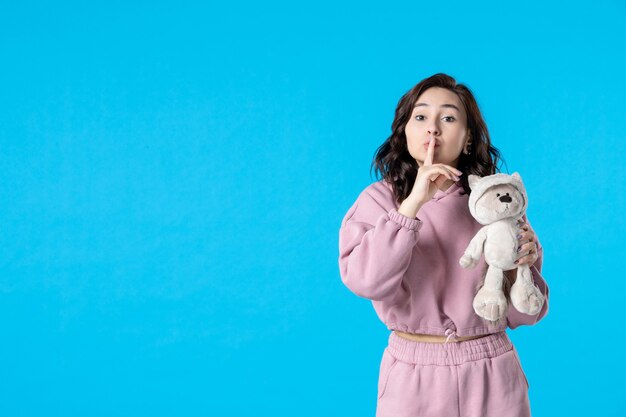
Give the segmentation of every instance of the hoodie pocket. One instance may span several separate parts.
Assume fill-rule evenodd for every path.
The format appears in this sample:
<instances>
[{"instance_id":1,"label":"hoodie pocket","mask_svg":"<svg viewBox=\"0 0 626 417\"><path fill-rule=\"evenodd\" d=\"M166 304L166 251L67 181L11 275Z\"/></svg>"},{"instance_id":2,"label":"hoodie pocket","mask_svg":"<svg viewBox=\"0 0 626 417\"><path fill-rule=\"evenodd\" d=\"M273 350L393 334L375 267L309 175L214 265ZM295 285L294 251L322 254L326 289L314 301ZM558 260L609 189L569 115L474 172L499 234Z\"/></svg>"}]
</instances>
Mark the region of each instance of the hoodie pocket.
<instances>
[{"instance_id":1,"label":"hoodie pocket","mask_svg":"<svg viewBox=\"0 0 626 417\"><path fill-rule=\"evenodd\" d=\"M386 348L383 353L383 355L380 366L378 384L378 399L382 398L386 390L389 379L390 374L395 365L397 364L398 360L390 354Z\"/></svg>"}]
</instances>

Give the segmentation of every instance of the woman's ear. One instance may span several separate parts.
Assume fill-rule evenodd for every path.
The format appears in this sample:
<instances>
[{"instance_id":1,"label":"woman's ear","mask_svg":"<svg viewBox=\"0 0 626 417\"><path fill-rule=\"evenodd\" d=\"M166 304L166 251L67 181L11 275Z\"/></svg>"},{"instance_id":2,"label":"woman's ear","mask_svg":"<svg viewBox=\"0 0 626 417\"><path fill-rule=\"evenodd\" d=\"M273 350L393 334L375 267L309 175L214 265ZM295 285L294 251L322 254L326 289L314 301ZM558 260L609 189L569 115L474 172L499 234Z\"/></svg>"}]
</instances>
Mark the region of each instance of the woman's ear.
<instances>
[{"instance_id":1,"label":"woman's ear","mask_svg":"<svg viewBox=\"0 0 626 417\"><path fill-rule=\"evenodd\" d=\"M467 140L464 146L465 149L467 146L471 146L472 144L471 130L469 129L468 128L467 136Z\"/></svg>"}]
</instances>

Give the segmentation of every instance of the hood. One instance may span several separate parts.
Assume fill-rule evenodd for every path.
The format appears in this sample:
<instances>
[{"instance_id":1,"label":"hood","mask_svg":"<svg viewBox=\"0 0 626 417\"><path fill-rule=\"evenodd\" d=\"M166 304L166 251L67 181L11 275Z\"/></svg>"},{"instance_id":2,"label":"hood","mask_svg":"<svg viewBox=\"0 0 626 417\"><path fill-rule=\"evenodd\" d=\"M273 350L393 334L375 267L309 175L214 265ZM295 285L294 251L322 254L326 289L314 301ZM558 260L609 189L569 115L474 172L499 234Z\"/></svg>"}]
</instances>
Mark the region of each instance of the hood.
<instances>
[{"instance_id":1,"label":"hood","mask_svg":"<svg viewBox=\"0 0 626 417\"><path fill-rule=\"evenodd\" d=\"M522 215L526 211L528 204L528 199L524 185L520 176L516 171L511 175L500 173L482 177L471 175L467 178L471 189L469 200L469 208L473 217L477 219L477 214L475 211L477 200L492 186L503 184L510 184L518 190L522 196L523 200Z\"/></svg>"}]
</instances>

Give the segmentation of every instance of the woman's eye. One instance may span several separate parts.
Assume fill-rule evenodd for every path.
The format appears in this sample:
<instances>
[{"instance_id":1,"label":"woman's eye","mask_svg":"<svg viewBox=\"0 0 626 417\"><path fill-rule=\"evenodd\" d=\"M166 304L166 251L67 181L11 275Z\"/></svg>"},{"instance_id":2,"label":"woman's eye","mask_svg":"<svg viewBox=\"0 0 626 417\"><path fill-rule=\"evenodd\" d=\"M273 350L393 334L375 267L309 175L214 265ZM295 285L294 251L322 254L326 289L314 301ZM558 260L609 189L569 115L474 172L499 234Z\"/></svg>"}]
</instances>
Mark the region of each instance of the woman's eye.
<instances>
[{"instance_id":1,"label":"woman's eye","mask_svg":"<svg viewBox=\"0 0 626 417\"><path fill-rule=\"evenodd\" d=\"M415 116L416 120L423 120L424 115L417 115ZM449 121L453 121L456 120L455 117L451 116L445 116L444 119L452 119Z\"/></svg>"}]
</instances>

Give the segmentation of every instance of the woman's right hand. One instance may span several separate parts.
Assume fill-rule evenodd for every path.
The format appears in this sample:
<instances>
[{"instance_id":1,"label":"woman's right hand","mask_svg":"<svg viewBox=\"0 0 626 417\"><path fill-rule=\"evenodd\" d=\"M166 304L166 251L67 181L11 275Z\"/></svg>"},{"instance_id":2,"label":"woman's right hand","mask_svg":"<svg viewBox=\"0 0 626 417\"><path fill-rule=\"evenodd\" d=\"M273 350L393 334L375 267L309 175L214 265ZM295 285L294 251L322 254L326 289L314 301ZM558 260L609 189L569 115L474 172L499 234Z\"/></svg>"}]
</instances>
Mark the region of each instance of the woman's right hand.
<instances>
[{"instance_id":1,"label":"woman's right hand","mask_svg":"<svg viewBox=\"0 0 626 417\"><path fill-rule=\"evenodd\" d=\"M423 166L419 168L414 185L409 197L417 201L424 203L430 201L441 185L448 179L457 181L462 172L454 167L449 165L439 163L433 164L434 151L435 145L435 140L431 137L424 162Z\"/></svg>"}]
</instances>

